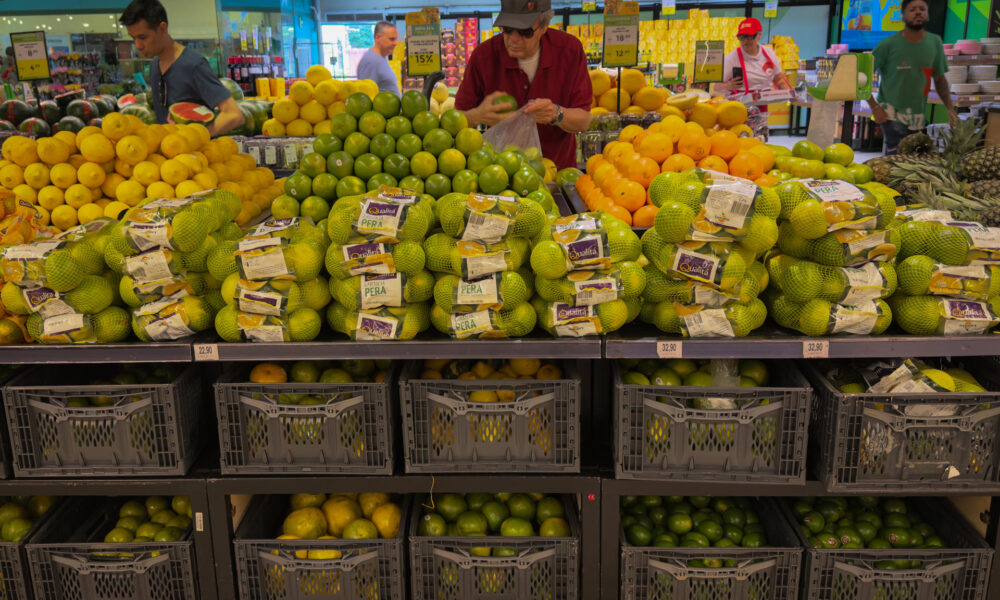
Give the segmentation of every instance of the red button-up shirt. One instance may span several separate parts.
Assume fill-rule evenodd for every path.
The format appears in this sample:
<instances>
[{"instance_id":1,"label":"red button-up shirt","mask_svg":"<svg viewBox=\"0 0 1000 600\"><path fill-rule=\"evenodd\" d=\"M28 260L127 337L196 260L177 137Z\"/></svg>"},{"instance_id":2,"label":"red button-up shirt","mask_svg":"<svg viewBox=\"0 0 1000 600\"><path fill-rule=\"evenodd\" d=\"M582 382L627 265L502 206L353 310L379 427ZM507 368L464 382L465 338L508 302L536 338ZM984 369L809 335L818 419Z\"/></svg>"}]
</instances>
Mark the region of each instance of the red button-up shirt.
<instances>
[{"instance_id":1,"label":"red button-up shirt","mask_svg":"<svg viewBox=\"0 0 1000 600\"><path fill-rule=\"evenodd\" d=\"M538 69L531 82L516 60L509 55L503 43L502 34L495 36L477 47L469 59L464 78L456 95L455 105L458 110L469 110L478 106L487 95L498 90L511 94L522 108L531 98L548 99L564 108L590 109L593 98L591 83L587 70L586 57L579 39L560 31L548 28L541 39ZM538 125L542 153L560 168L576 167L576 146L574 134L566 132L556 126Z\"/></svg>"}]
</instances>

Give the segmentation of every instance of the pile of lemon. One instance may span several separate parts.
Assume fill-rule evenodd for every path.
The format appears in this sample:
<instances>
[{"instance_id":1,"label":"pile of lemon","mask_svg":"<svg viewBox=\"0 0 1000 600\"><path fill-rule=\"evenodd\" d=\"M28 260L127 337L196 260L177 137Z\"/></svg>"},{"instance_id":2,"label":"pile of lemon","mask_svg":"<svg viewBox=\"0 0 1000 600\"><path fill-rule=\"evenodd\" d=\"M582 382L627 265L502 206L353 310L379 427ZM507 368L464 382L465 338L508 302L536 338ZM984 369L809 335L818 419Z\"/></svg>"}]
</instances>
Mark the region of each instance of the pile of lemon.
<instances>
[{"instance_id":1,"label":"pile of lemon","mask_svg":"<svg viewBox=\"0 0 1000 600\"><path fill-rule=\"evenodd\" d=\"M373 98L379 91L377 84L373 80L343 81L333 79L328 69L321 65L313 65L307 70L306 80L293 82L286 97L276 101L272 107L272 118L264 122L261 132L264 136L277 137L305 137L331 133L331 119L335 115L346 111L346 100L351 94L359 92Z\"/></svg>"},{"instance_id":2,"label":"pile of lemon","mask_svg":"<svg viewBox=\"0 0 1000 600\"><path fill-rule=\"evenodd\" d=\"M241 152L235 141L228 137L212 139L207 128L200 124L147 125L132 115L110 113L104 117L101 126L87 126L77 133L62 130L49 138L9 137L0 148L0 185L14 193L18 200L36 206L44 224L63 230L105 216L116 219L126 210L147 198L182 198L200 191L217 188L235 192L243 202L243 211L238 222L245 223L270 206L271 200L282 193L283 181L276 181L270 169L258 168L252 156Z\"/></svg>"}]
</instances>

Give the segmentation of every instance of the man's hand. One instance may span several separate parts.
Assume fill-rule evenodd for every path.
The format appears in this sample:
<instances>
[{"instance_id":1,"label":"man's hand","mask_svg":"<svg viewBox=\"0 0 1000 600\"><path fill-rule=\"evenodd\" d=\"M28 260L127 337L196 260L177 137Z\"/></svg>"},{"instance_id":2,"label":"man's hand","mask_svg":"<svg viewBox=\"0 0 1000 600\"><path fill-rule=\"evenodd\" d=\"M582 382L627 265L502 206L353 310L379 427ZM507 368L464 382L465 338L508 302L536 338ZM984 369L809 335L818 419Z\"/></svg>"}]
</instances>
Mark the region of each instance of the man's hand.
<instances>
[{"instance_id":1,"label":"man's hand","mask_svg":"<svg viewBox=\"0 0 1000 600\"><path fill-rule=\"evenodd\" d=\"M533 116L537 124L551 124L553 120L557 117L558 111L556 104L549 99L540 98L538 99L532 99L527 105L524 110L525 114Z\"/></svg>"},{"instance_id":2,"label":"man's hand","mask_svg":"<svg viewBox=\"0 0 1000 600\"><path fill-rule=\"evenodd\" d=\"M479 106L465 112L467 118L470 126L475 126L480 124L484 124L491 127L511 116L514 112L503 112L509 111L514 107L508 102L498 104L494 104L494 100L506 92L496 91L486 96Z\"/></svg>"},{"instance_id":3,"label":"man's hand","mask_svg":"<svg viewBox=\"0 0 1000 600\"><path fill-rule=\"evenodd\" d=\"M872 115L875 122L879 124L883 124L890 120L888 115L884 108L877 104L871 106Z\"/></svg>"},{"instance_id":4,"label":"man's hand","mask_svg":"<svg viewBox=\"0 0 1000 600\"><path fill-rule=\"evenodd\" d=\"M959 119L956 110L952 107L948 107L948 115L949 121L952 127L955 127L957 124Z\"/></svg>"}]
</instances>

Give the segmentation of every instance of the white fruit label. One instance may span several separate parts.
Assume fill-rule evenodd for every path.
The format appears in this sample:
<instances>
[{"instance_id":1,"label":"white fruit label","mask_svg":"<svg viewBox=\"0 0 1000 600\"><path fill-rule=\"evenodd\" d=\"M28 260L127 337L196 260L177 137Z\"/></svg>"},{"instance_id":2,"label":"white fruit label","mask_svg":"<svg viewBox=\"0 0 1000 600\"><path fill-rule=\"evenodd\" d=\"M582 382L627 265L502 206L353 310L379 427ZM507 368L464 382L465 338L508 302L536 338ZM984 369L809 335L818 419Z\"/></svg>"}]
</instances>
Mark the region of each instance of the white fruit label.
<instances>
[{"instance_id":1,"label":"white fruit label","mask_svg":"<svg viewBox=\"0 0 1000 600\"><path fill-rule=\"evenodd\" d=\"M890 373L869 387L868 392L882 394L888 392L904 382L910 380L914 377L915 368L911 368L912 363L908 360Z\"/></svg>"},{"instance_id":2,"label":"white fruit label","mask_svg":"<svg viewBox=\"0 0 1000 600\"><path fill-rule=\"evenodd\" d=\"M269 219L259 225L252 231L251 236L268 236L273 233L279 232L291 229L297 229L300 219L297 217L278 219L273 218Z\"/></svg>"},{"instance_id":3,"label":"white fruit label","mask_svg":"<svg viewBox=\"0 0 1000 600\"><path fill-rule=\"evenodd\" d=\"M365 341L391 340L396 339L399 322L397 319L364 313L359 313L356 324L355 339Z\"/></svg>"},{"instance_id":4,"label":"white fruit label","mask_svg":"<svg viewBox=\"0 0 1000 600\"><path fill-rule=\"evenodd\" d=\"M463 258L465 265L465 276L469 279L475 279L485 275L502 271L507 270L507 265L504 252L493 252L478 256L472 256Z\"/></svg>"},{"instance_id":5,"label":"white fruit label","mask_svg":"<svg viewBox=\"0 0 1000 600\"><path fill-rule=\"evenodd\" d=\"M342 246L343 264L347 266L347 270L350 275L355 276L367 273L376 274L390 274L395 272L394 261L385 244L354 244Z\"/></svg>"},{"instance_id":6,"label":"white fruit label","mask_svg":"<svg viewBox=\"0 0 1000 600\"><path fill-rule=\"evenodd\" d=\"M4 251L5 258L12 260L36 260L45 258L51 252L62 246L64 242L60 241L50 241L46 242L38 242L8 247Z\"/></svg>"},{"instance_id":7,"label":"white fruit label","mask_svg":"<svg viewBox=\"0 0 1000 600\"><path fill-rule=\"evenodd\" d=\"M944 318L943 333L947 335L977 334L986 331L996 320L986 303L967 300L946 300L941 301L941 311Z\"/></svg>"},{"instance_id":8,"label":"white fruit label","mask_svg":"<svg viewBox=\"0 0 1000 600\"><path fill-rule=\"evenodd\" d=\"M462 279L458 280L454 298L455 304L466 305L496 304L500 302L498 280L499 276L495 273L481 278L466 280Z\"/></svg>"},{"instance_id":9,"label":"white fruit label","mask_svg":"<svg viewBox=\"0 0 1000 600\"><path fill-rule=\"evenodd\" d=\"M260 146L253 146L249 148L248 152L254 160L256 164L260 165L261 161Z\"/></svg>"},{"instance_id":10,"label":"white fruit label","mask_svg":"<svg viewBox=\"0 0 1000 600\"><path fill-rule=\"evenodd\" d=\"M709 187L705 201L705 218L711 223L725 229L739 229L743 227L753 205L757 187L749 181L735 180L719 184L715 184Z\"/></svg>"},{"instance_id":11,"label":"white fruit label","mask_svg":"<svg viewBox=\"0 0 1000 600\"><path fill-rule=\"evenodd\" d=\"M679 341L671 341L667 342L657 342L656 352L659 358L682 358L683 354L683 342Z\"/></svg>"},{"instance_id":12,"label":"white fruit label","mask_svg":"<svg viewBox=\"0 0 1000 600\"><path fill-rule=\"evenodd\" d=\"M386 235L394 237L397 233L403 217L405 206L397 203L373 199L368 199L363 205L359 214L356 227L358 233L363 234Z\"/></svg>"},{"instance_id":13,"label":"white fruit label","mask_svg":"<svg viewBox=\"0 0 1000 600\"><path fill-rule=\"evenodd\" d=\"M703 305L709 307L719 307L724 305L728 302L738 300L736 296L729 296L723 293L708 287L701 285L694 285L693 303Z\"/></svg>"},{"instance_id":14,"label":"white fruit label","mask_svg":"<svg viewBox=\"0 0 1000 600\"><path fill-rule=\"evenodd\" d=\"M882 274L874 263L867 263L863 266L854 268L850 267L841 268L841 272L845 275L848 281L846 290L840 301L844 305L857 306L880 297L886 282Z\"/></svg>"},{"instance_id":15,"label":"white fruit label","mask_svg":"<svg viewBox=\"0 0 1000 600\"><path fill-rule=\"evenodd\" d=\"M282 315L287 303L287 298L280 293L255 291L239 287L237 294L237 304L240 311L251 313L278 316Z\"/></svg>"},{"instance_id":16,"label":"white fruit label","mask_svg":"<svg viewBox=\"0 0 1000 600\"><path fill-rule=\"evenodd\" d=\"M44 287L22 289L22 295L25 302L31 312L37 312L45 319L61 315L75 312L74 309L61 299L61 295L57 292Z\"/></svg>"},{"instance_id":17,"label":"white fruit label","mask_svg":"<svg viewBox=\"0 0 1000 600\"><path fill-rule=\"evenodd\" d=\"M927 222L943 222L952 220L951 211L926 209L917 209L913 210L898 211L897 216L910 219L914 221Z\"/></svg>"},{"instance_id":18,"label":"white fruit label","mask_svg":"<svg viewBox=\"0 0 1000 600\"><path fill-rule=\"evenodd\" d=\"M494 243L502 241L506 236L512 221L505 216L470 210L467 214L467 223L460 240L467 241L478 241L488 243Z\"/></svg>"},{"instance_id":19,"label":"white fruit label","mask_svg":"<svg viewBox=\"0 0 1000 600\"><path fill-rule=\"evenodd\" d=\"M578 306L584 306L595 305L610 301L617 300L619 296L619 286L617 281L612 277L607 278L591 279L574 283L575 293L575 304Z\"/></svg>"},{"instance_id":20,"label":"white fruit label","mask_svg":"<svg viewBox=\"0 0 1000 600\"><path fill-rule=\"evenodd\" d=\"M269 279L290 274L284 255L282 247L273 247L258 254L238 255L238 259L241 273L244 279L253 280Z\"/></svg>"},{"instance_id":21,"label":"white fruit label","mask_svg":"<svg viewBox=\"0 0 1000 600\"><path fill-rule=\"evenodd\" d=\"M857 202L865 200L865 196L861 189L846 181L836 180L827 180L807 179L801 181L802 185L814 196L823 202Z\"/></svg>"},{"instance_id":22,"label":"white fruit label","mask_svg":"<svg viewBox=\"0 0 1000 600\"><path fill-rule=\"evenodd\" d=\"M903 382L891 389L890 393L895 394L924 393L938 393L939 391L921 379L910 379Z\"/></svg>"},{"instance_id":23,"label":"white fruit label","mask_svg":"<svg viewBox=\"0 0 1000 600\"><path fill-rule=\"evenodd\" d=\"M285 341L284 335L285 329L282 325L262 325L250 328L243 329L243 333L246 339L251 342L268 343L281 343Z\"/></svg>"},{"instance_id":24,"label":"white fruit label","mask_svg":"<svg viewBox=\"0 0 1000 600\"><path fill-rule=\"evenodd\" d=\"M724 309L715 309L703 309L695 313L681 317L682 324L688 336L692 338L701 337L736 337L731 324L726 317Z\"/></svg>"},{"instance_id":25,"label":"white fruit label","mask_svg":"<svg viewBox=\"0 0 1000 600\"><path fill-rule=\"evenodd\" d=\"M454 313L451 317L451 324L452 336L457 339L463 339L493 331L497 329L494 324L491 311L487 310L483 310L469 313Z\"/></svg>"},{"instance_id":26,"label":"white fruit label","mask_svg":"<svg viewBox=\"0 0 1000 600\"><path fill-rule=\"evenodd\" d=\"M596 307L592 306L572 306L562 303L555 303L550 307L553 329L558 337L581 337L600 333L601 329Z\"/></svg>"},{"instance_id":27,"label":"white fruit label","mask_svg":"<svg viewBox=\"0 0 1000 600\"><path fill-rule=\"evenodd\" d=\"M166 341L179 339L194 334L194 332L187 325L185 318L180 313L172 313L170 315L156 319L148 323L145 327L146 332L153 341Z\"/></svg>"},{"instance_id":28,"label":"white fruit label","mask_svg":"<svg viewBox=\"0 0 1000 600\"><path fill-rule=\"evenodd\" d=\"M265 163L268 165L275 165L277 161L277 147L269 144L270 145L265 146L264 151Z\"/></svg>"},{"instance_id":29,"label":"white fruit label","mask_svg":"<svg viewBox=\"0 0 1000 600\"><path fill-rule=\"evenodd\" d=\"M135 310L138 315L150 315L158 313L163 309L182 300L184 296L188 295L187 290L179 290L155 301L147 303Z\"/></svg>"},{"instance_id":30,"label":"white fruit label","mask_svg":"<svg viewBox=\"0 0 1000 600\"><path fill-rule=\"evenodd\" d=\"M975 248L994 250L1000 249L1000 228L989 228L977 223L971 223L966 225L960 225L970 237Z\"/></svg>"},{"instance_id":31,"label":"white fruit label","mask_svg":"<svg viewBox=\"0 0 1000 600\"><path fill-rule=\"evenodd\" d=\"M162 222L146 223L142 223L132 222L127 227L126 234L135 247L141 252L160 247L174 249L170 242L170 234L168 225Z\"/></svg>"},{"instance_id":32,"label":"white fruit label","mask_svg":"<svg viewBox=\"0 0 1000 600\"><path fill-rule=\"evenodd\" d=\"M555 326L554 331L558 337L584 337L590 335L598 335L600 331L594 318L586 320L574 322Z\"/></svg>"},{"instance_id":33,"label":"white fruit label","mask_svg":"<svg viewBox=\"0 0 1000 600\"><path fill-rule=\"evenodd\" d=\"M990 288L990 269L982 265L958 266L951 266L936 264L932 273L928 286L928 291L935 295L946 295L986 299Z\"/></svg>"},{"instance_id":34,"label":"white fruit label","mask_svg":"<svg viewBox=\"0 0 1000 600\"><path fill-rule=\"evenodd\" d=\"M568 223L553 224L554 231L559 232L570 230L584 230L591 231L600 229L600 226L596 220L592 218L580 218Z\"/></svg>"},{"instance_id":35,"label":"white fruit label","mask_svg":"<svg viewBox=\"0 0 1000 600\"><path fill-rule=\"evenodd\" d=\"M132 278L137 282L146 282L172 278L173 274L170 269L168 259L165 251L161 250L155 250L126 258L126 269Z\"/></svg>"},{"instance_id":36,"label":"white fruit label","mask_svg":"<svg viewBox=\"0 0 1000 600\"><path fill-rule=\"evenodd\" d=\"M77 331L82 330L85 326L85 315L76 312L55 316L44 320L42 330L43 336L55 336L68 334Z\"/></svg>"},{"instance_id":37,"label":"white fruit label","mask_svg":"<svg viewBox=\"0 0 1000 600\"><path fill-rule=\"evenodd\" d=\"M403 279L401 274L380 275L372 274L362 275L360 287L361 303L361 309L370 309L385 306L397 307L403 304Z\"/></svg>"},{"instance_id":38,"label":"white fruit label","mask_svg":"<svg viewBox=\"0 0 1000 600\"><path fill-rule=\"evenodd\" d=\"M878 308L872 301L866 304L857 306L848 306L837 304L833 305L831 315L833 322L831 333L846 333L860 335L865 335L871 332L875 325L878 317Z\"/></svg>"},{"instance_id":39,"label":"white fruit label","mask_svg":"<svg viewBox=\"0 0 1000 600\"><path fill-rule=\"evenodd\" d=\"M856 239L847 243L848 250L851 255L857 255L864 251L882 244L885 242L885 231L879 231L879 232Z\"/></svg>"},{"instance_id":40,"label":"white fruit label","mask_svg":"<svg viewBox=\"0 0 1000 600\"><path fill-rule=\"evenodd\" d=\"M690 278L710 283L714 283L715 278L720 262L719 258L709 255L682 248L677 248L672 265L672 270L677 272Z\"/></svg>"},{"instance_id":41,"label":"white fruit label","mask_svg":"<svg viewBox=\"0 0 1000 600\"><path fill-rule=\"evenodd\" d=\"M610 260L605 253L604 238L600 233L586 236L574 241L561 243L574 269L587 270L600 270L610 266Z\"/></svg>"},{"instance_id":42,"label":"white fruit label","mask_svg":"<svg viewBox=\"0 0 1000 600\"><path fill-rule=\"evenodd\" d=\"M282 245L284 241L280 238L264 237L255 237L242 240L238 243L238 252L250 252L254 250L273 247Z\"/></svg>"}]
</instances>

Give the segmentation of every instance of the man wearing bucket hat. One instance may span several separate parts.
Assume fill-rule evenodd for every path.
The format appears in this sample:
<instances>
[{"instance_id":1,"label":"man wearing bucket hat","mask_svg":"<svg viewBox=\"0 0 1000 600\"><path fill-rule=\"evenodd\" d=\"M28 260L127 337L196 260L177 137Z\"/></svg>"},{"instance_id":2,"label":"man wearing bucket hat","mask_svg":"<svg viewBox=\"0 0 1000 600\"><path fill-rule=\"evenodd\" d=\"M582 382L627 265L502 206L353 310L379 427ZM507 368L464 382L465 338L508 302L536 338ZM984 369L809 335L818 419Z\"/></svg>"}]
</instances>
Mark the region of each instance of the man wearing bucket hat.
<instances>
[{"instance_id":1,"label":"man wearing bucket hat","mask_svg":"<svg viewBox=\"0 0 1000 600\"><path fill-rule=\"evenodd\" d=\"M792 89L782 70L780 62L771 48L760 44L762 25L756 18L747 18L740 23L737 30L737 36L740 46L735 50L727 54L724 60L723 82L715 85L716 89L748 93L752 90L766 90L775 87L782 89Z\"/></svg>"},{"instance_id":2,"label":"man wearing bucket hat","mask_svg":"<svg viewBox=\"0 0 1000 600\"><path fill-rule=\"evenodd\" d=\"M456 96L455 107L464 112L470 125L494 126L512 115L515 107L506 102L493 103L504 94L509 94L537 124L542 153L560 168L576 167L576 150L575 133L588 129L591 117L589 111L593 98L584 49L577 38L548 27L552 17L551 0L502 0L500 13L494 24L503 32L478 46L469 59L465 74Z\"/></svg>"}]
</instances>

